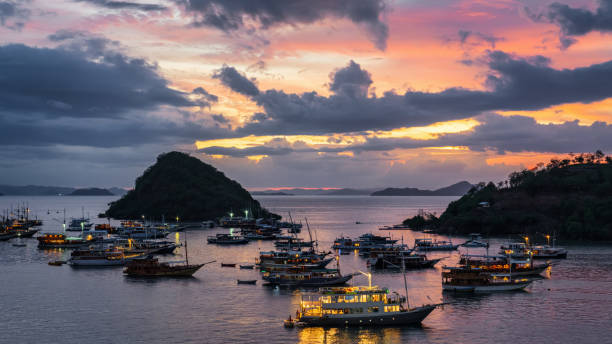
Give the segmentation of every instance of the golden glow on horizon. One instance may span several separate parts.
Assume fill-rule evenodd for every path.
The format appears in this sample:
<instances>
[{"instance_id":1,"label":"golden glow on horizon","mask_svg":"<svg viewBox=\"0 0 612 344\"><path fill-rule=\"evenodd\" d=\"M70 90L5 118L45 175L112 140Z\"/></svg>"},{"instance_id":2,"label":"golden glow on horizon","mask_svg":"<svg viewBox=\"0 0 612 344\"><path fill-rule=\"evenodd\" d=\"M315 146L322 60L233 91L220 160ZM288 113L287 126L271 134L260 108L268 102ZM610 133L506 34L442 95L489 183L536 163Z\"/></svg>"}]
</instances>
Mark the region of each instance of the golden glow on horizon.
<instances>
[{"instance_id":1,"label":"golden glow on horizon","mask_svg":"<svg viewBox=\"0 0 612 344\"><path fill-rule=\"evenodd\" d=\"M251 156L247 156L246 158L250 160L255 161L255 163L259 163L261 160L262 159L268 157L268 155L253 155Z\"/></svg>"}]
</instances>

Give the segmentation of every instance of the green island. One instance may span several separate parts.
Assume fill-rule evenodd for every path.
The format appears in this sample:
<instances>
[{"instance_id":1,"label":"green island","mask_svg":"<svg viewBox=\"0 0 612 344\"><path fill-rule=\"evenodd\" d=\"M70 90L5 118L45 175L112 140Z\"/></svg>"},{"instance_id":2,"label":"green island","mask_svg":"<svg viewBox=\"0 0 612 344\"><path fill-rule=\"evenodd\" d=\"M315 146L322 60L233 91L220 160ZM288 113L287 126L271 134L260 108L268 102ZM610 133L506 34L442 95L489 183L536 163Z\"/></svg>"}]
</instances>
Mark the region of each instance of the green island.
<instances>
[{"instance_id":1,"label":"green island","mask_svg":"<svg viewBox=\"0 0 612 344\"><path fill-rule=\"evenodd\" d=\"M430 213L421 214L404 220L404 224L415 230L429 230L436 233L447 234L465 234L476 232L489 236L521 235L540 236L555 234L560 240L585 241L612 241L612 158L598 151L594 153L572 155L564 159L552 159L548 164L540 163L534 168L511 173L508 179L497 184L481 182L472 188L461 198L449 204L447 208L439 217Z\"/></svg>"},{"instance_id":2,"label":"green island","mask_svg":"<svg viewBox=\"0 0 612 344\"><path fill-rule=\"evenodd\" d=\"M237 182L228 178L214 167L196 158L184 153L174 151L159 155L155 164L146 169L142 176L137 178L134 189L129 191L120 199L109 204L109 208L104 215L111 218L120 219L138 219L143 216L154 219L161 219L162 215L168 218L178 218L182 221L194 221L209 220L225 216L230 212L241 213L245 210L249 210L249 215L255 217L269 217L280 218L278 215L271 213L265 209Z\"/></svg>"}]
</instances>

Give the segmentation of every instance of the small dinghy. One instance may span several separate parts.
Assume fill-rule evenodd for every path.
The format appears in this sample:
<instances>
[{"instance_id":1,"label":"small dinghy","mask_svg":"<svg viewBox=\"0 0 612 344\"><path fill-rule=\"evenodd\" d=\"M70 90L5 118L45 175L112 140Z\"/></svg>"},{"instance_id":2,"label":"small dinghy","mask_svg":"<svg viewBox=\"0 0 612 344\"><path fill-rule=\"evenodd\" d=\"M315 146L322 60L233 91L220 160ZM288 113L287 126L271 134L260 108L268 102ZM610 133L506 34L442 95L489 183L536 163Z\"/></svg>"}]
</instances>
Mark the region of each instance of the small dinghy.
<instances>
[{"instance_id":1,"label":"small dinghy","mask_svg":"<svg viewBox=\"0 0 612 344\"><path fill-rule=\"evenodd\" d=\"M250 265L246 264L248 265L240 265L240 269L254 269L254 265Z\"/></svg>"},{"instance_id":2,"label":"small dinghy","mask_svg":"<svg viewBox=\"0 0 612 344\"><path fill-rule=\"evenodd\" d=\"M64 261L57 260L55 261L50 261L49 260L48 265L55 266L60 266L64 264L66 262Z\"/></svg>"},{"instance_id":3,"label":"small dinghy","mask_svg":"<svg viewBox=\"0 0 612 344\"><path fill-rule=\"evenodd\" d=\"M26 243L13 243L12 246L19 247L23 247L27 246Z\"/></svg>"},{"instance_id":4,"label":"small dinghy","mask_svg":"<svg viewBox=\"0 0 612 344\"><path fill-rule=\"evenodd\" d=\"M255 285L257 281L258 280L237 280L237 284L246 284Z\"/></svg>"},{"instance_id":5,"label":"small dinghy","mask_svg":"<svg viewBox=\"0 0 612 344\"><path fill-rule=\"evenodd\" d=\"M236 267L236 264L234 263L221 263L221 266L224 267Z\"/></svg>"}]
</instances>

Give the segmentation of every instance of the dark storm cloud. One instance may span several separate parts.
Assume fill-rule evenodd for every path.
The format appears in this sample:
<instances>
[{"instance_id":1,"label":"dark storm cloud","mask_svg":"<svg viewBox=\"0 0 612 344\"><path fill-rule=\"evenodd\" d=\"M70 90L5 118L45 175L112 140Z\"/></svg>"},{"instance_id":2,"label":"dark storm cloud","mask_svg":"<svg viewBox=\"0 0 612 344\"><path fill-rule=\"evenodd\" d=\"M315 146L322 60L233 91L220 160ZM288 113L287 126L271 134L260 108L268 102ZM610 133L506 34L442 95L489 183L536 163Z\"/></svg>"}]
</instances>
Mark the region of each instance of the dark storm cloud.
<instances>
[{"instance_id":1,"label":"dark storm cloud","mask_svg":"<svg viewBox=\"0 0 612 344\"><path fill-rule=\"evenodd\" d=\"M225 31L233 31L245 27L245 21L252 20L257 22L261 28L266 29L273 26L284 24L292 25L313 23L328 18L346 18L356 24L365 27L378 49L385 50L388 36L388 27L383 21L386 4L384 0L312 0L308 1L298 0L271 1L261 0L174 0L184 6L186 10L196 14L196 26L210 26Z\"/></svg>"},{"instance_id":2,"label":"dark storm cloud","mask_svg":"<svg viewBox=\"0 0 612 344\"><path fill-rule=\"evenodd\" d=\"M242 94L246 96L256 96L259 94L259 90L253 81L248 79L247 77L240 73L233 67L224 66L213 74L213 78L218 79L226 86L238 93Z\"/></svg>"},{"instance_id":3,"label":"dark storm cloud","mask_svg":"<svg viewBox=\"0 0 612 344\"><path fill-rule=\"evenodd\" d=\"M24 25L30 14L30 10L27 9L22 6L23 1L16 1L7 0L3 1L0 1L0 25L14 30L20 30Z\"/></svg>"},{"instance_id":4,"label":"dark storm cloud","mask_svg":"<svg viewBox=\"0 0 612 344\"><path fill-rule=\"evenodd\" d=\"M159 75L155 64L121 53L119 44L103 37L94 37L83 31L59 31L48 38L63 44L56 48L39 48L16 44L0 46L0 136L0 146L36 146L55 145L114 148L153 144L160 145L191 144L198 139L209 139L231 136L227 129L219 128L212 120L198 119L199 115L185 112L183 107L208 106L219 98L199 86L190 93L170 89L168 81Z\"/></svg>"},{"instance_id":5,"label":"dark storm cloud","mask_svg":"<svg viewBox=\"0 0 612 344\"><path fill-rule=\"evenodd\" d=\"M157 4L143 3L124 1L100 0L74 0L72 1L90 3L98 6L110 9L132 9L144 11L162 11L167 9L167 7Z\"/></svg>"},{"instance_id":6,"label":"dark storm cloud","mask_svg":"<svg viewBox=\"0 0 612 344\"><path fill-rule=\"evenodd\" d=\"M224 83L233 89L251 97L265 111L254 116L243 126L235 130L241 135L319 134L357 132L371 130L390 130L396 128L428 125L433 123L472 117L485 112L500 110L537 110L560 104L577 102L588 103L612 97L612 61L579 68L558 70L550 67L548 59L541 56L521 58L498 51L492 51L484 58L489 69L486 80L487 90L471 90L459 87L449 88L440 92L428 92L408 91L403 94L388 91L381 97L366 95L370 81L369 74L354 62L332 74L330 84L333 91L347 89L360 92L336 92L328 97L312 92L293 94L278 90L259 91L254 84L231 67L224 67L233 77Z\"/></svg>"},{"instance_id":7,"label":"dark storm cloud","mask_svg":"<svg viewBox=\"0 0 612 344\"><path fill-rule=\"evenodd\" d=\"M159 75L156 66L142 59L132 58L120 53L106 50L107 41L94 39L87 40L80 50L65 48L39 48L18 44L0 45L0 111L35 113L42 113L48 116L91 117L117 117L130 110L149 110L164 105L179 107L197 105L188 98L188 94L169 88L168 81Z\"/></svg>"},{"instance_id":8,"label":"dark storm cloud","mask_svg":"<svg viewBox=\"0 0 612 344\"><path fill-rule=\"evenodd\" d=\"M612 0L600 0L598 8L594 11L582 8L574 8L564 4L556 2L549 5L543 13L537 14L530 14L531 18L536 21L547 21L556 24L561 30L560 44L562 48L566 48L577 41L569 36L579 36L587 34L593 31L608 32L612 31Z\"/></svg>"},{"instance_id":9,"label":"dark storm cloud","mask_svg":"<svg viewBox=\"0 0 612 344\"><path fill-rule=\"evenodd\" d=\"M330 90L337 94L342 94L351 97L364 97L367 95L367 91L372 83L372 81L370 73L360 67L360 65L351 60L348 66L337 70L330 75L331 82L329 86Z\"/></svg>"},{"instance_id":10,"label":"dark storm cloud","mask_svg":"<svg viewBox=\"0 0 612 344\"><path fill-rule=\"evenodd\" d=\"M487 114L479 117L480 124L469 131L458 133L444 134L435 139L427 140L419 140L407 138L388 138L368 137L364 143L351 145L314 147L305 145L292 145L288 143L282 146L267 144L242 149L234 147L208 147L200 150L207 154L218 154L235 157L243 157L253 155L286 155L292 153L305 153L315 152L334 153L348 151L359 153L373 151L383 152L398 149L411 149L429 147L452 146L463 146L468 147L473 151L495 150L500 153L511 152L542 152L565 153L576 151L592 151L599 149L606 151L612 151L612 125L602 122L595 122L589 126L579 125L578 121L565 122L561 124L539 124L533 118L524 116L502 116L494 114Z\"/></svg>"}]
</instances>

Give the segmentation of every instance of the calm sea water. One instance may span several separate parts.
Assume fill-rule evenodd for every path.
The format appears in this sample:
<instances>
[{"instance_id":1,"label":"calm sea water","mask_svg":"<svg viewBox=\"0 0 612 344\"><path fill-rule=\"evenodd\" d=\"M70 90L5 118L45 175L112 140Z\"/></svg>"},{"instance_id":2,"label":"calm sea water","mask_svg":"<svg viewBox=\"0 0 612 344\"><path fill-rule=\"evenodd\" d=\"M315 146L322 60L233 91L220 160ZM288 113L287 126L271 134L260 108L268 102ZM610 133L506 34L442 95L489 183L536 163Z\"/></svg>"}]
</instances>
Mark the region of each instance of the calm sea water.
<instances>
[{"instance_id":1,"label":"calm sea water","mask_svg":"<svg viewBox=\"0 0 612 344\"><path fill-rule=\"evenodd\" d=\"M475 296L442 295L441 289L440 266L456 264L458 253L436 253L432 257L447 257L435 269L407 272L410 302L414 305L442 301L452 303L433 312L420 327L335 329L313 328L287 330L282 327L282 320L297 309L301 292L255 285L236 285L236 279L258 279L258 272L221 267L219 263L253 263L259 250L272 249L272 242L255 242L239 247L219 247L206 244L206 236L228 230L212 229L169 235L171 240L182 240L188 235L190 262L203 262L216 259L217 263L205 266L191 279L137 279L124 276L121 268L83 269L47 266L49 260L66 259L70 252L59 250L37 250L35 239L26 239L27 247L13 247L12 241L0 243L0 343L401 343L611 343L612 277L612 248L608 246L572 246L567 260L554 261L546 279L535 282L524 292ZM379 226L397 223L421 209L440 213L454 197L380 197L260 196L259 200L269 209L283 215L290 211L295 221L307 218L322 249L328 249L335 238L341 234L352 236L378 231ZM26 201L34 214L45 221L43 231L59 231L64 207L69 216L80 216L82 207L93 216L104 210L113 197L5 197L0 197L0 210ZM374 273L373 283L401 292L404 288L401 273ZM366 270L365 260L354 255L342 255L339 266L344 273ZM411 245L418 233L402 231L391 234ZM367 278L359 276L354 280L354 284L367 284ZM181 260L183 251L166 259ZM493 240L493 251L502 242ZM466 238L451 238L458 242Z\"/></svg>"}]
</instances>

